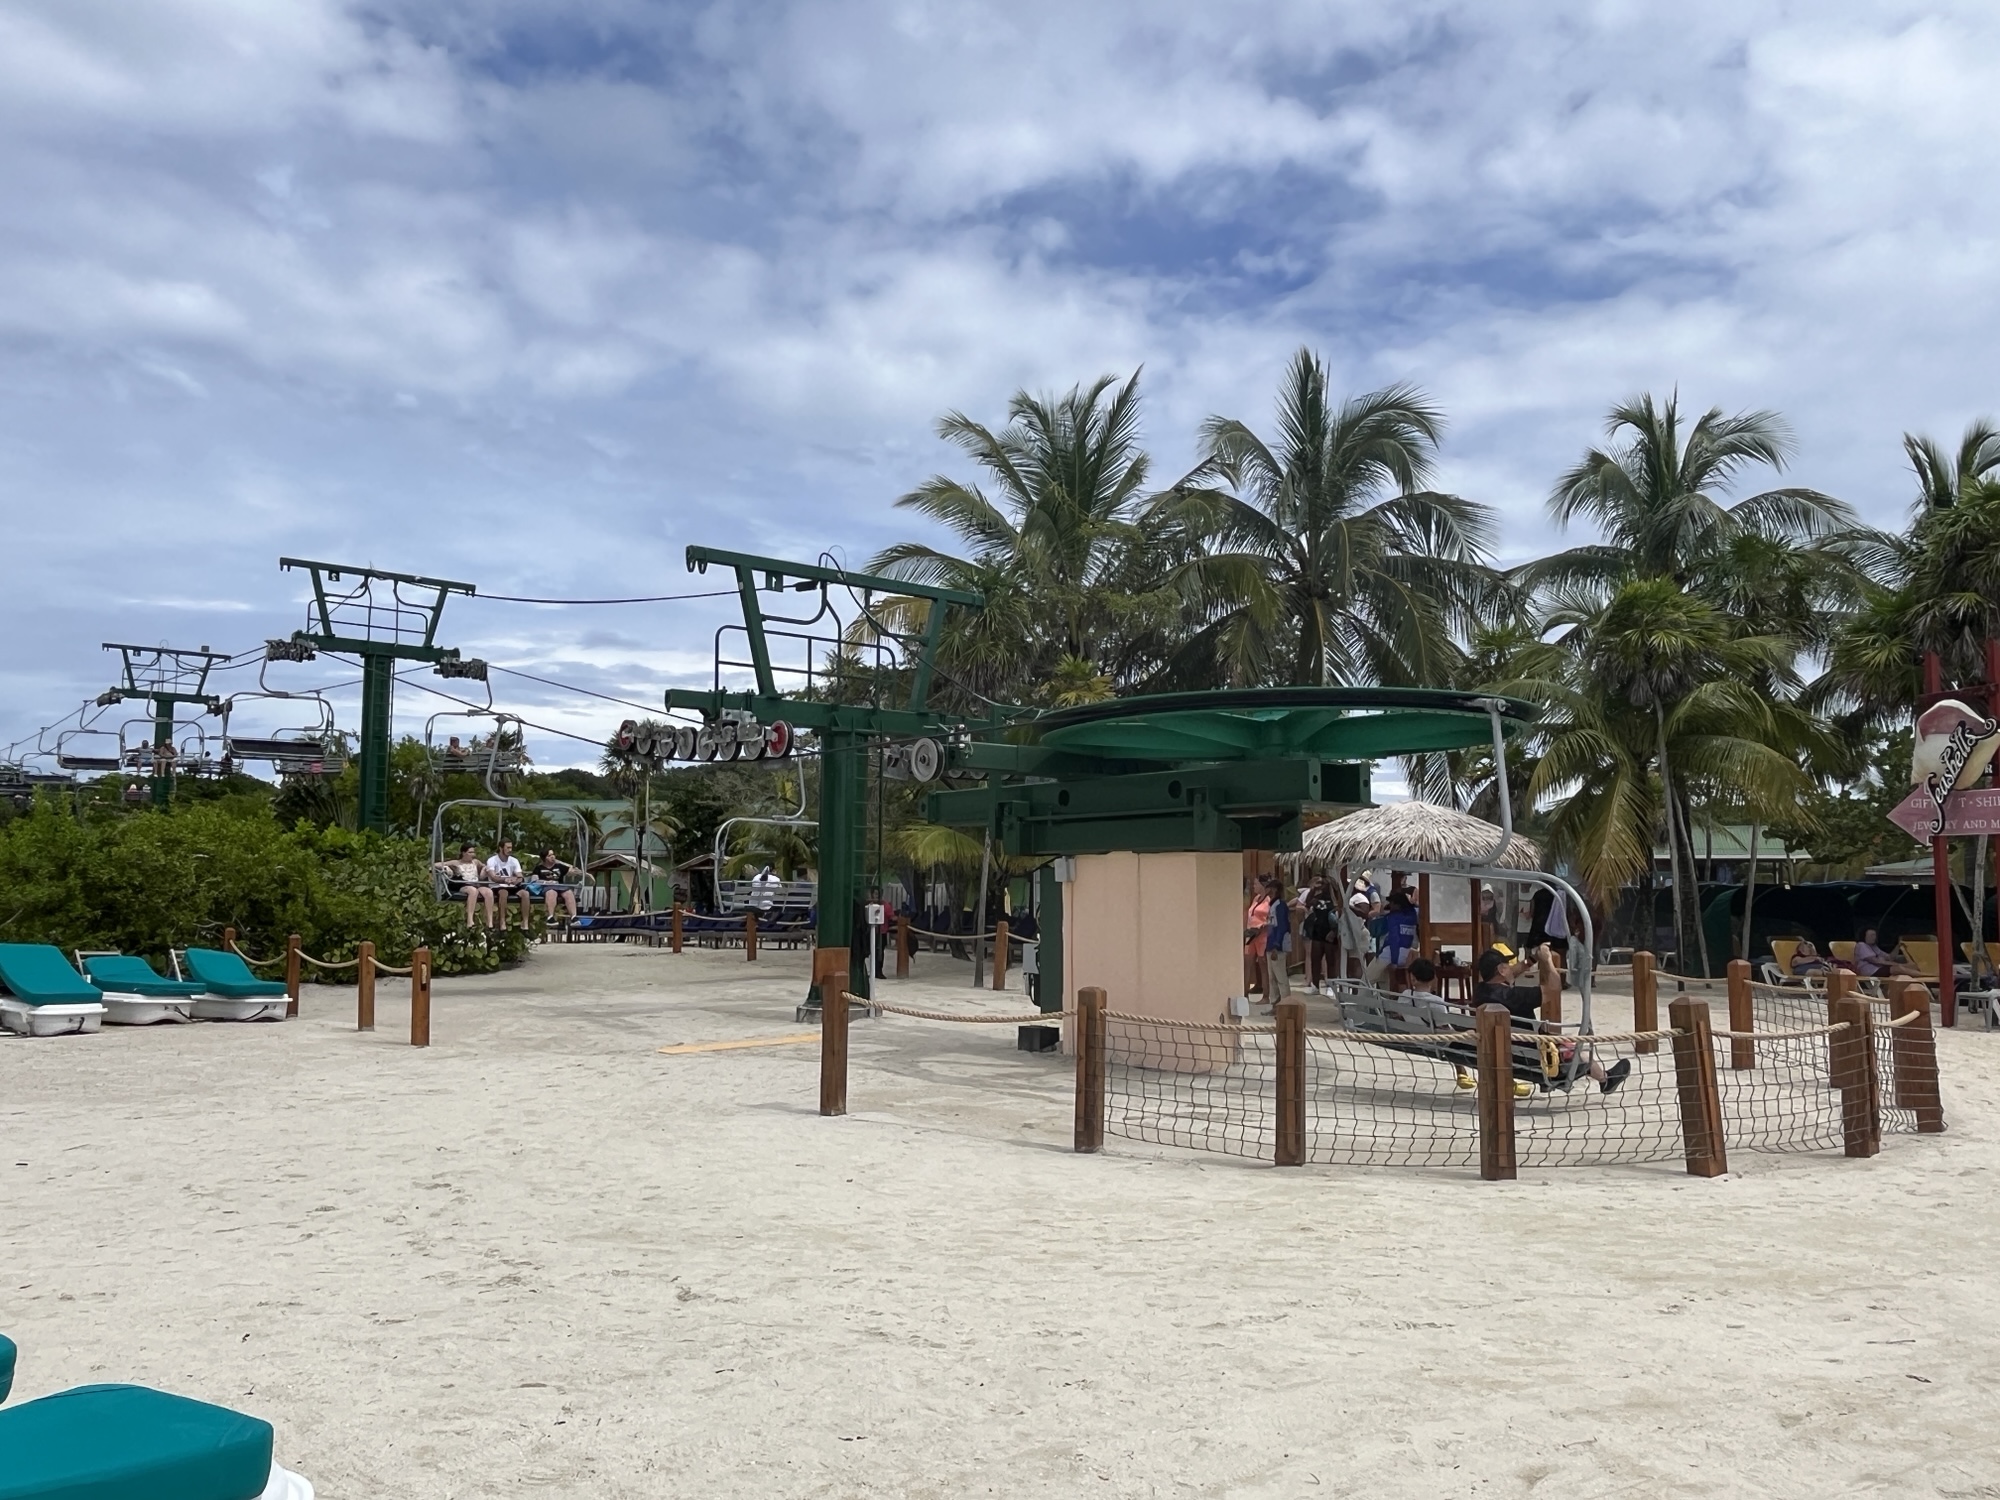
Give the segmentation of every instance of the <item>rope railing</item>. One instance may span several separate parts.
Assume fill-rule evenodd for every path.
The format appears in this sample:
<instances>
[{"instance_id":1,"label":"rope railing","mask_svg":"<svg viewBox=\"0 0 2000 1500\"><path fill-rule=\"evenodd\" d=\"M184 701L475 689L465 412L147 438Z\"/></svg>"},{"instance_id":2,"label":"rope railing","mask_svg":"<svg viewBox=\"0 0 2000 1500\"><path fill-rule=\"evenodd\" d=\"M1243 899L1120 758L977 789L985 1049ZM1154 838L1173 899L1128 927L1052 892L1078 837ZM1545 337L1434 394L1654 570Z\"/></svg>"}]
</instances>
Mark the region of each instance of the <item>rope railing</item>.
<instances>
[{"instance_id":1,"label":"rope railing","mask_svg":"<svg viewBox=\"0 0 2000 1500\"><path fill-rule=\"evenodd\" d=\"M976 933L966 932L943 932L911 925L903 929L913 936L920 936L946 941L968 942L979 941L990 941L998 936L998 928ZM1041 940L1037 937L1025 937L1010 930L1009 935L1010 941L1026 946L1037 946Z\"/></svg>"},{"instance_id":2,"label":"rope railing","mask_svg":"<svg viewBox=\"0 0 2000 1500\"><path fill-rule=\"evenodd\" d=\"M849 1003L853 1008L930 1021L970 1024L1013 1025L1053 1024L1072 1017L1077 1013L1073 1009L1022 1014L993 1014L973 1012L954 1012L932 1011L850 996Z\"/></svg>"},{"instance_id":3,"label":"rope railing","mask_svg":"<svg viewBox=\"0 0 2000 1500\"><path fill-rule=\"evenodd\" d=\"M339 970L358 967L360 961L359 957L343 961L330 961L319 959L301 950L300 957L306 963L323 970Z\"/></svg>"}]
</instances>

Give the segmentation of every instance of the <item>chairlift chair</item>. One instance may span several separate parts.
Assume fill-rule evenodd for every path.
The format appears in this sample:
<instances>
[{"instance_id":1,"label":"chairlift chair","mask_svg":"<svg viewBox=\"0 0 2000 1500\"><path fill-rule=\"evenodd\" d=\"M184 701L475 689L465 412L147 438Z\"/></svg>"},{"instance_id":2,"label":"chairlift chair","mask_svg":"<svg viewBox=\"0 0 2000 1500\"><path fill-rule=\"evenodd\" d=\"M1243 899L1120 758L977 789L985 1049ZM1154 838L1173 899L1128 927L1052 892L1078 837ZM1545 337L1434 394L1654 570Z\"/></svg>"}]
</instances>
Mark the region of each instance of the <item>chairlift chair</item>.
<instances>
[{"instance_id":1,"label":"chairlift chair","mask_svg":"<svg viewBox=\"0 0 2000 1500\"><path fill-rule=\"evenodd\" d=\"M58 736L55 755L57 766L65 771L91 773L116 773L124 765L124 748L121 735L115 731L78 728L65 731Z\"/></svg>"},{"instance_id":2,"label":"chairlift chair","mask_svg":"<svg viewBox=\"0 0 2000 1500\"><path fill-rule=\"evenodd\" d=\"M287 692L264 688L261 673L259 691L234 694L222 704L222 763L225 769L247 761L267 761L282 776L322 776L338 774L346 766L347 743L336 727L332 706L319 691ZM238 734L233 723L239 704L263 701L310 704L316 721L263 734Z\"/></svg>"}]
</instances>

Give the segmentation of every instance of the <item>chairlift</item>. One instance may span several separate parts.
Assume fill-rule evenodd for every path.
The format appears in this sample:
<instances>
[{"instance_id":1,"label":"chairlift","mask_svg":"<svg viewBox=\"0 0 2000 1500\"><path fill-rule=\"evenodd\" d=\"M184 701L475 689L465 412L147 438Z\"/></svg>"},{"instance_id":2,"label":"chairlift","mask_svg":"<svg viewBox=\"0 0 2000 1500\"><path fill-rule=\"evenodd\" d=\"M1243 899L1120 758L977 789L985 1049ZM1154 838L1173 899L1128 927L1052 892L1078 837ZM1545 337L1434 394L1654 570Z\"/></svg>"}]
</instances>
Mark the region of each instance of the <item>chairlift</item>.
<instances>
[{"instance_id":1,"label":"chairlift","mask_svg":"<svg viewBox=\"0 0 2000 1500\"><path fill-rule=\"evenodd\" d=\"M343 770L349 757L346 739L337 729L332 706L318 690L290 692L267 688L260 670L259 690L234 694L221 704L221 770L225 773L244 761L270 762L280 776L331 776ZM242 734L233 725L241 704L272 702L302 705L298 713L311 712L314 722L287 726L265 734ZM296 712L287 708L285 717L293 717Z\"/></svg>"},{"instance_id":2,"label":"chairlift","mask_svg":"<svg viewBox=\"0 0 2000 1500\"><path fill-rule=\"evenodd\" d=\"M121 735L115 731L79 728L64 731L57 738L55 757L58 767L65 771L89 773L115 773L124 766L124 747Z\"/></svg>"},{"instance_id":3,"label":"chairlift","mask_svg":"<svg viewBox=\"0 0 2000 1500\"><path fill-rule=\"evenodd\" d=\"M441 773L458 772L480 776L493 798L507 801L495 778L518 774L531 764L525 749L523 721L519 717L487 708L439 711L425 722L424 745L431 767ZM491 721L492 728L475 733L474 725ZM450 732L459 720L465 725L459 733Z\"/></svg>"}]
</instances>

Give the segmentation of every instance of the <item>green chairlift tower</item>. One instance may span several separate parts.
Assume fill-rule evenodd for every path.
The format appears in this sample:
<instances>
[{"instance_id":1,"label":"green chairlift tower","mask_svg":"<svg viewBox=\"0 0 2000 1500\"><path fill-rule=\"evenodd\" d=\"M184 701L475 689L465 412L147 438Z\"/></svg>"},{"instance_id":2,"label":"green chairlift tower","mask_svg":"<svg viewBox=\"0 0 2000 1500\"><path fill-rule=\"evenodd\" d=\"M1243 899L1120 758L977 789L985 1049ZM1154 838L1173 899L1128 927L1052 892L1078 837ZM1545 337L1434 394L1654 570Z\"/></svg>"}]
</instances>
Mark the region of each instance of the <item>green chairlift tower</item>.
<instances>
[{"instance_id":1,"label":"green chairlift tower","mask_svg":"<svg viewBox=\"0 0 2000 1500\"><path fill-rule=\"evenodd\" d=\"M866 814L867 759L870 740L950 740L980 723L929 707L937 646L949 608L982 609L984 600L978 594L824 566L691 546L686 552L689 571L704 572L712 565L734 570L741 601L748 661L725 661L717 648L717 687L712 690L670 689L664 697L668 710L696 710L713 723L727 713L744 713L763 723L781 719L817 734L821 769L817 947L823 955L846 954L849 993L866 992L868 956L854 940L855 911L860 898ZM865 614L876 599L918 599L929 605L921 632L903 641L902 664L907 673L907 694L900 706L839 701L841 690L812 677L809 663L800 693L781 693L777 678L794 670L774 664L772 641L775 636L816 649L811 637L771 626L815 623L768 614L759 593L819 592L824 613L828 589L845 589ZM728 691L719 686L724 666L749 668L757 685L751 691ZM845 643L838 634L818 642L836 649ZM819 1003L817 972L808 1007Z\"/></svg>"},{"instance_id":2,"label":"green chairlift tower","mask_svg":"<svg viewBox=\"0 0 2000 1500\"><path fill-rule=\"evenodd\" d=\"M152 804L163 809L170 804L173 785L173 750L177 710L180 705L198 705L206 714L219 711L219 702L207 692L207 678L215 663L230 659L225 654L212 652L205 646L195 650L106 642L102 649L121 653L122 681L97 700L106 707L130 697L149 700L154 718L153 753L149 760Z\"/></svg>"},{"instance_id":3,"label":"green chairlift tower","mask_svg":"<svg viewBox=\"0 0 2000 1500\"><path fill-rule=\"evenodd\" d=\"M432 663L441 677L485 680L485 662L462 658L456 649L439 647L435 640L444 605L451 594L475 595L475 585L361 567L284 557L279 559L280 569L310 572L314 593L307 630L295 632L291 640L310 649L360 657L363 669L362 712L359 739L359 828L387 832L392 692L397 661Z\"/></svg>"}]
</instances>

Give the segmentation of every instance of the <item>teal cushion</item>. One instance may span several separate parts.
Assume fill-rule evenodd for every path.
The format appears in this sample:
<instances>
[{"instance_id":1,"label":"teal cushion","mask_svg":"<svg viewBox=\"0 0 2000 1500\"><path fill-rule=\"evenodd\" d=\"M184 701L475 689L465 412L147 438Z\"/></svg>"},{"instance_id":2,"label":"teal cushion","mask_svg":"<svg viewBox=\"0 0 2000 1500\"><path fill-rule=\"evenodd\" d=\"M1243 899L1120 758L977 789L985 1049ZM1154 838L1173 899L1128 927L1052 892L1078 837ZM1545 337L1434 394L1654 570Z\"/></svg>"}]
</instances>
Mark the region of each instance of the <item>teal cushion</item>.
<instances>
[{"instance_id":1,"label":"teal cushion","mask_svg":"<svg viewBox=\"0 0 2000 1500\"><path fill-rule=\"evenodd\" d=\"M111 993L161 998L185 997L205 992L205 987L198 982L169 980L160 976L143 957L132 955L97 955L84 958L84 966L91 980Z\"/></svg>"},{"instance_id":2,"label":"teal cushion","mask_svg":"<svg viewBox=\"0 0 2000 1500\"><path fill-rule=\"evenodd\" d=\"M13 1341L4 1335L0 1335L0 1402L4 1402L11 1390L14 1378L17 1356L17 1347Z\"/></svg>"},{"instance_id":3,"label":"teal cushion","mask_svg":"<svg viewBox=\"0 0 2000 1500\"><path fill-rule=\"evenodd\" d=\"M267 1486L272 1462L273 1430L267 1422L220 1407L139 1386L82 1386L0 1411L0 1500L254 1500Z\"/></svg>"},{"instance_id":4,"label":"teal cushion","mask_svg":"<svg viewBox=\"0 0 2000 1500\"><path fill-rule=\"evenodd\" d=\"M14 996L31 1005L88 1003L102 1000L100 991L82 977L56 947L45 944L0 943L0 979Z\"/></svg>"},{"instance_id":5,"label":"teal cushion","mask_svg":"<svg viewBox=\"0 0 2000 1500\"><path fill-rule=\"evenodd\" d=\"M284 983L258 979L238 954L216 950L189 948L183 953L189 972L202 984L206 992L232 998L276 997L287 995Z\"/></svg>"}]
</instances>

